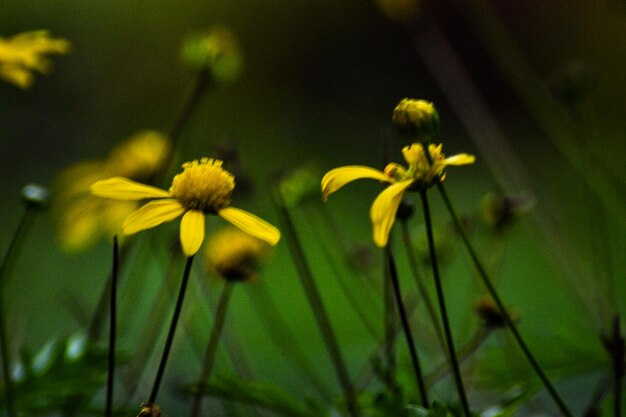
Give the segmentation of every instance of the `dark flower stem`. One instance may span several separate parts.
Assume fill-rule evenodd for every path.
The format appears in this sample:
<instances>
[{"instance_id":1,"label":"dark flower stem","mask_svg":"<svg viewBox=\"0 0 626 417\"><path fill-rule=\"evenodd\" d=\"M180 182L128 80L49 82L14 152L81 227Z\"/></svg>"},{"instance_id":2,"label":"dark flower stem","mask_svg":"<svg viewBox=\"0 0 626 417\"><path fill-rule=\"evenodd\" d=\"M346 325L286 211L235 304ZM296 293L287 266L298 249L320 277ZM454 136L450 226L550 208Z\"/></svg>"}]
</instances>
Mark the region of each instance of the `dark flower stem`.
<instances>
[{"instance_id":1,"label":"dark flower stem","mask_svg":"<svg viewBox=\"0 0 626 417\"><path fill-rule=\"evenodd\" d=\"M509 314L506 310L477 254L468 238L460 219L453 207L442 183L437 184L439 192L468 253L490 295L496 304L507 326L510 330L519 346L551 397L556 404L563 415L567 417L572 417L572 414L559 395L530 351L524 340L522 338Z\"/></svg>"},{"instance_id":2,"label":"dark flower stem","mask_svg":"<svg viewBox=\"0 0 626 417\"><path fill-rule=\"evenodd\" d=\"M13 264L19 253L23 239L27 232L36 208L28 203L22 217L13 236L0 266L0 344L4 387L6 408L8 417L14 417L16 414L13 401L13 383L10 371L10 353L9 353L5 315L4 286Z\"/></svg>"},{"instance_id":3,"label":"dark flower stem","mask_svg":"<svg viewBox=\"0 0 626 417\"><path fill-rule=\"evenodd\" d=\"M389 271L389 275L392 283L395 300L403 329L409 350L410 355L415 374L416 380L422 401L422 406L429 408L429 403L428 396L421 369L415 344L412 336L409 322L402 298L399 280L395 263L392 252L388 245L385 250L385 255L387 259Z\"/></svg>"},{"instance_id":4,"label":"dark flower stem","mask_svg":"<svg viewBox=\"0 0 626 417\"><path fill-rule=\"evenodd\" d=\"M425 189L420 192L428 242L431 265L435 283L440 312L447 344L447 353L451 364L455 382L460 399L463 411L466 417L471 417L470 409L461 376L448 317L443 290L439 273L436 255L429 204Z\"/></svg>"},{"instance_id":5,"label":"dark flower stem","mask_svg":"<svg viewBox=\"0 0 626 417\"><path fill-rule=\"evenodd\" d=\"M234 287L234 283L227 281L220 295L217 306L211 333L205 354L203 366L194 396L191 413L191 417L199 417L201 414L201 409L202 401L206 391L207 383L212 371L217 351L218 342L224 326L229 301Z\"/></svg>"},{"instance_id":6,"label":"dark flower stem","mask_svg":"<svg viewBox=\"0 0 626 417\"><path fill-rule=\"evenodd\" d=\"M158 392L162 379L176 329L178 320L181 312L186 289L189 279L192 263L195 256L187 257L180 288L175 308L169 330L167 336L160 362L148 403L153 404L155 403Z\"/></svg>"},{"instance_id":7,"label":"dark flower stem","mask_svg":"<svg viewBox=\"0 0 626 417\"><path fill-rule=\"evenodd\" d=\"M296 229L288 209L278 188L274 187L272 194L273 202L282 221L284 234L301 282L321 334L335 369L339 383L342 388L346 401L349 414L354 417L359 417L355 391L351 381L329 318L309 265L306 259L302 245L298 237Z\"/></svg>"},{"instance_id":8,"label":"dark flower stem","mask_svg":"<svg viewBox=\"0 0 626 417\"><path fill-rule=\"evenodd\" d=\"M111 417L112 413L113 394L114 384L115 357L116 337L116 315L117 309L116 305L117 299L117 283L119 263L119 249L117 236L114 236L113 245L113 254L111 278L110 309L110 326L109 335L108 358L108 373L106 397L105 412L105 417Z\"/></svg>"},{"instance_id":9,"label":"dark flower stem","mask_svg":"<svg viewBox=\"0 0 626 417\"><path fill-rule=\"evenodd\" d=\"M411 242L407 219L402 221L402 239L406 250L407 258L409 262L409 266L414 276L418 289L434 327L438 340L443 350L445 351L446 347L444 336L436 311L427 289L418 270L418 267L414 248Z\"/></svg>"},{"instance_id":10,"label":"dark flower stem","mask_svg":"<svg viewBox=\"0 0 626 417\"><path fill-rule=\"evenodd\" d=\"M387 264L383 263L383 298L384 303L383 320L383 327L384 333L383 348L385 363L385 382L388 388L395 386L394 378L396 363L395 346L396 326L396 322L394 300L394 294L392 288L392 279L390 264L394 261L390 258ZM405 310L404 305L397 307ZM406 310L404 315L406 316Z\"/></svg>"}]
</instances>

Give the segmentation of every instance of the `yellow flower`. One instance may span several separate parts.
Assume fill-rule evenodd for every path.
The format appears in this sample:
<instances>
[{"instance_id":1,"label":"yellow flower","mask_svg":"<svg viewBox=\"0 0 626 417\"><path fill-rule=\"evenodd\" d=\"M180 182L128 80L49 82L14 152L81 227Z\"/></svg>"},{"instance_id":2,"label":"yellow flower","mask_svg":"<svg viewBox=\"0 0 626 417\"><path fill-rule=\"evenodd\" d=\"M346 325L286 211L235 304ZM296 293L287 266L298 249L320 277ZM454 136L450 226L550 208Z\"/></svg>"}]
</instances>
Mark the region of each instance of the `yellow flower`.
<instances>
[{"instance_id":1,"label":"yellow flower","mask_svg":"<svg viewBox=\"0 0 626 417\"><path fill-rule=\"evenodd\" d=\"M160 133L150 130L143 130L136 133L115 147L106 159L101 161L85 161L72 165L59 174L55 181L55 194L53 209L57 216L58 230L58 239L62 250L68 253L76 253L93 245L102 237L121 233L120 226L124 219L137 208L137 202L104 200L93 196L90 192L90 187L94 182L114 176L123 176L137 180L148 179L162 168L170 152L169 140Z\"/></svg>"},{"instance_id":2,"label":"yellow flower","mask_svg":"<svg viewBox=\"0 0 626 417\"><path fill-rule=\"evenodd\" d=\"M211 271L215 272L224 279L230 281L249 281L256 278L256 269L262 261L266 259L270 252L270 248L267 243L236 228L229 227L218 231L208 240L205 252L205 259L207 268Z\"/></svg>"},{"instance_id":3,"label":"yellow flower","mask_svg":"<svg viewBox=\"0 0 626 417\"><path fill-rule=\"evenodd\" d=\"M441 152L442 145L428 145L431 162L427 157L422 144L413 144L403 148L402 152L408 165L408 170L396 163L389 163L383 172L373 168L362 166L347 166L334 169L328 172L323 178L321 184L322 194L324 199L348 183L358 179L367 178L385 182L392 184L381 192L372 205L370 215L373 226L373 239L377 246L382 247L387 245L389 233L393 225L398 207L404 196L405 192L410 191L424 190L445 178L445 168L449 165L463 165L473 163L475 159L473 155L463 154L454 155L448 158Z\"/></svg>"},{"instance_id":4,"label":"yellow flower","mask_svg":"<svg viewBox=\"0 0 626 417\"><path fill-rule=\"evenodd\" d=\"M70 48L70 44L66 39L50 38L48 31L39 31L25 32L9 38L0 38L0 78L17 86L23 89L29 88L33 82L32 70L44 74L48 73L52 65L50 61L44 57L47 54L65 54L69 52Z\"/></svg>"},{"instance_id":5,"label":"yellow flower","mask_svg":"<svg viewBox=\"0 0 626 417\"><path fill-rule=\"evenodd\" d=\"M223 161L207 158L182 164L184 171L175 176L169 191L142 184L120 177L115 177L94 183L91 187L92 194L102 197L128 201L147 199L155 199L129 215L123 223L122 230L125 235L130 235L175 219L182 215L180 230L180 239L183 252L188 257L194 255L199 249L204 239L205 225L204 214L216 214L240 229L272 245L277 244L280 238L280 232L273 226L252 214L240 209L229 207L230 199L235 183L232 175L221 167Z\"/></svg>"},{"instance_id":6,"label":"yellow flower","mask_svg":"<svg viewBox=\"0 0 626 417\"><path fill-rule=\"evenodd\" d=\"M433 103L423 100L403 98L393 111L392 120L399 133L407 137L420 142L428 142L438 134L440 121L438 113Z\"/></svg>"}]
</instances>

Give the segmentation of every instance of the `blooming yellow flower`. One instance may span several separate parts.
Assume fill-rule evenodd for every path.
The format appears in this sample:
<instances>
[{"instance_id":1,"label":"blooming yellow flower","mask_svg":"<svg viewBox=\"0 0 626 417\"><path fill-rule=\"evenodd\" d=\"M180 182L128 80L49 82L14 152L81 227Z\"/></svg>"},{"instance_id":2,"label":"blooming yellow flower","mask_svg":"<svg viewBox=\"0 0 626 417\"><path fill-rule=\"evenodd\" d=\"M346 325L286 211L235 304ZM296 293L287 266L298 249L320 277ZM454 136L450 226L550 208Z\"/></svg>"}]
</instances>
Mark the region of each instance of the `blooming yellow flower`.
<instances>
[{"instance_id":1,"label":"blooming yellow flower","mask_svg":"<svg viewBox=\"0 0 626 417\"><path fill-rule=\"evenodd\" d=\"M65 54L69 52L70 48L70 44L66 39L50 38L48 31L41 30L21 33L9 38L0 38L0 77L7 81L23 89L29 88L33 82L32 70L43 74L48 73L52 65L49 60L45 58L45 54Z\"/></svg>"},{"instance_id":2,"label":"blooming yellow flower","mask_svg":"<svg viewBox=\"0 0 626 417\"><path fill-rule=\"evenodd\" d=\"M142 184L120 177L115 177L94 183L91 187L91 192L96 196L128 201L147 199L154 199L128 216L122 226L123 233L129 235L148 229L182 216L180 228L180 238L183 251L186 256L192 256L198 251L204 239L205 227L204 214L216 214L247 233L275 246L280 238L280 232L275 227L252 214L240 209L229 207L230 199L235 183L232 174L222 168L222 161L208 158L203 158L182 164L183 172L175 176L169 191Z\"/></svg>"},{"instance_id":3,"label":"blooming yellow flower","mask_svg":"<svg viewBox=\"0 0 626 417\"><path fill-rule=\"evenodd\" d=\"M473 163L475 159L473 155L463 154L454 155L448 158L441 152L442 145L429 144L428 148L430 156L430 162L424 150L424 145L416 143L403 148L402 152L408 165L408 170L396 163L389 163L383 172L373 168L362 166L347 166L334 169L328 172L323 178L321 184L322 194L324 199L348 183L358 179L367 178L385 182L392 184L381 192L372 205L370 215L373 226L373 239L377 246L382 247L387 245L389 233L393 225L398 207L404 196L405 192L410 191L424 190L445 178L445 170L448 165L463 165Z\"/></svg>"},{"instance_id":4,"label":"blooming yellow flower","mask_svg":"<svg viewBox=\"0 0 626 417\"><path fill-rule=\"evenodd\" d=\"M212 235L206 244L205 257L206 265L209 270L216 273L225 280L232 281L249 281L255 279L257 275L256 270L262 261L264 261L270 253L270 248L267 243L236 228L229 227L220 230Z\"/></svg>"}]
</instances>

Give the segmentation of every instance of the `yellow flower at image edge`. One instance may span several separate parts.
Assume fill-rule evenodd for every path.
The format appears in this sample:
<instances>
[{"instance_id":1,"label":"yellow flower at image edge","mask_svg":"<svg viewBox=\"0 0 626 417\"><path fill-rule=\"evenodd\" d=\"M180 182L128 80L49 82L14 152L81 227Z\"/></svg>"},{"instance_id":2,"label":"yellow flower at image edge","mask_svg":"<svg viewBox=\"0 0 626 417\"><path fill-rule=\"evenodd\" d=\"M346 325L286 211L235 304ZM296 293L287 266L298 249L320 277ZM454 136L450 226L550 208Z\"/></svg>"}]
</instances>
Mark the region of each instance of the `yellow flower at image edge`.
<instances>
[{"instance_id":1,"label":"yellow flower at image edge","mask_svg":"<svg viewBox=\"0 0 626 417\"><path fill-rule=\"evenodd\" d=\"M91 192L97 196L121 200L157 199L146 204L128 216L121 227L124 235L130 235L175 219L182 215L180 230L181 245L184 253L188 257L194 255L199 249L204 239L205 227L205 214L216 214L245 232L267 242L271 245L277 244L280 239L280 232L275 227L254 215L243 210L228 206L235 184L233 176L221 167L222 161L206 158L182 164L183 172L175 176L169 191L142 184L120 177L116 177L96 182L91 187Z\"/></svg>"},{"instance_id":2,"label":"yellow flower at image edge","mask_svg":"<svg viewBox=\"0 0 626 417\"><path fill-rule=\"evenodd\" d=\"M383 172L376 169L364 166L345 166L331 170L323 178L321 184L322 195L325 200L333 193L348 183L358 179L373 179L392 184L379 194L371 207L370 216L373 226L373 239L377 246L382 247L387 246L389 234L395 220L397 210L406 192L426 189L445 178L445 168L449 165L461 165L472 164L475 160L474 156L466 154L459 154L446 158L441 151L442 145L429 144L428 148L431 161L426 156L423 144L413 144L402 148L403 155L408 165L408 169L396 163L389 163Z\"/></svg>"}]
</instances>

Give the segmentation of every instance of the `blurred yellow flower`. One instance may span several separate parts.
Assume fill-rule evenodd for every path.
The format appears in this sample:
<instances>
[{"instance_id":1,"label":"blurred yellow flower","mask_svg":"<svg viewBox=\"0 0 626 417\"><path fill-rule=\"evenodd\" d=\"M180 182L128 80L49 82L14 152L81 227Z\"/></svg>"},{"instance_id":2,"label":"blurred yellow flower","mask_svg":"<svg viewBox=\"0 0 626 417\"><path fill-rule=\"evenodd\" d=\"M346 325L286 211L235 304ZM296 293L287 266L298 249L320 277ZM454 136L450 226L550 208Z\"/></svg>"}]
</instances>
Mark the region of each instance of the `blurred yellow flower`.
<instances>
[{"instance_id":1,"label":"blurred yellow flower","mask_svg":"<svg viewBox=\"0 0 626 417\"><path fill-rule=\"evenodd\" d=\"M58 219L58 239L61 247L65 252L74 253L86 249L98 241L104 236L110 236L121 233L120 226L123 220L136 209L137 204L133 202L104 200L93 196L89 191L90 186L96 181L118 175L122 175L138 180L146 180L159 171L167 160L170 150L168 138L155 131L143 130L133 135L114 148L107 159L100 161L83 161L68 167L57 176L55 189L54 210Z\"/></svg>"},{"instance_id":2,"label":"blurred yellow flower","mask_svg":"<svg viewBox=\"0 0 626 417\"><path fill-rule=\"evenodd\" d=\"M205 227L204 214L216 214L240 229L272 245L278 244L280 233L275 227L252 214L240 209L229 207L230 199L235 183L232 174L222 168L222 161L207 158L182 164L183 172L175 176L169 191L138 183L122 177L114 177L94 183L91 187L92 193L97 196L126 201L134 201L146 199L155 199L129 215L123 223L122 230L124 234L129 235L151 228L172 220L182 215L180 230L180 239L183 252L188 257L193 256L199 249L204 239Z\"/></svg>"},{"instance_id":3,"label":"blurred yellow flower","mask_svg":"<svg viewBox=\"0 0 626 417\"><path fill-rule=\"evenodd\" d=\"M4 38L0 37L0 78L21 88L26 89L32 86L34 78L32 72L36 71L40 73L45 74L50 71L52 64L45 56L51 54L65 54L69 52L70 48L70 44L67 40L59 38L51 38L48 32L44 30L20 33L9 38Z\"/></svg>"},{"instance_id":4,"label":"blurred yellow flower","mask_svg":"<svg viewBox=\"0 0 626 417\"><path fill-rule=\"evenodd\" d=\"M402 151L408 166L408 170L396 163L389 163L383 172L373 168L362 166L347 166L334 169L328 172L323 178L321 184L322 194L324 199L348 183L358 179L369 178L392 184L381 192L372 205L370 215L373 226L373 239L377 246L382 247L387 245L389 233L393 225L398 207L407 191L425 190L439 181L443 181L445 177L445 168L449 165L463 165L473 163L475 159L473 155L463 154L454 155L448 158L441 152L442 144L436 145L432 144L428 146L430 162L425 152L424 145L418 143L403 147Z\"/></svg>"},{"instance_id":5,"label":"blurred yellow flower","mask_svg":"<svg viewBox=\"0 0 626 417\"><path fill-rule=\"evenodd\" d=\"M270 254L270 247L266 242L232 227L228 227L220 230L212 235L208 240L205 252L205 257L206 265L209 271L214 272L227 281L247 281L254 280L257 276L256 270L259 266Z\"/></svg>"},{"instance_id":6,"label":"blurred yellow flower","mask_svg":"<svg viewBox=\"0 0 626 417\"><path fill-rule=\"evenodd\" d=\"M418 0L375 0L375 3L382 12L388 17L393 20L401 22L408 22L417 17L420 11L420 4Z\"/></svg>"}]
</instances>

